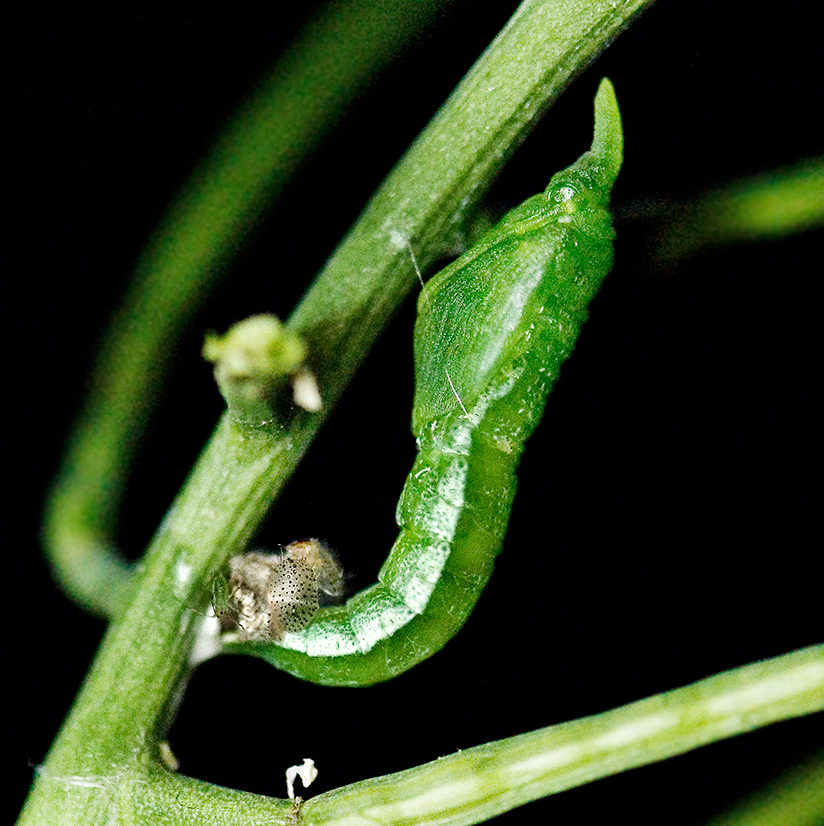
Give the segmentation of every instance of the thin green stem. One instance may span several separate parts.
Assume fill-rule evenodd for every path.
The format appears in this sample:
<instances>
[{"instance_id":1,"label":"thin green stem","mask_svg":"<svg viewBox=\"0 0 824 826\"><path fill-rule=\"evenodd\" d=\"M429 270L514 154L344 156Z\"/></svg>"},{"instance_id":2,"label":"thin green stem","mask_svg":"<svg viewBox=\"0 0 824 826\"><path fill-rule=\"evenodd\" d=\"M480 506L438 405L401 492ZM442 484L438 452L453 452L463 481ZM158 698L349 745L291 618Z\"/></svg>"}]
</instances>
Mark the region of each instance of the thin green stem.
<instances>
[{"instance_id":1,"label":"thin green stem","mask_svg":"<svg viewBox=\"0 0 824 826\"><path fill-rule=\"evenodd\" d=\"M782 169L733 182L718 190L707 193L689 203L664 207L660 216L651 216L664 223L658 233L656 256L662 261L678 260L707 246L775 239L824 225L824 158L818 157Z\"/></svg>"},{"instance_id":2,"label":"thin green stem","mask_svg":"<svg viewBox=\"0 0 824 826\"><path fill-rule=\"evenodd\" d=\"M802 763L784 772L767 786L710 821L706 826L816 826L821 824L824 813L824 749Z\"/></svg>"},{"instance_id":3,"label":"thin green stem","mask_svg":"<svg viewBox=\"0 0 824 826\"><path fill-rule=\"evenodd\" d=\"M476 823L545 796L682 753L784 719L824 710L824 644L715 675L689 686L655 696L600 714L462 751L411 770L354 784L310 799L302 809L303 821L331 826L355 823L460 826Z\"/></svg>"}]
</instances>

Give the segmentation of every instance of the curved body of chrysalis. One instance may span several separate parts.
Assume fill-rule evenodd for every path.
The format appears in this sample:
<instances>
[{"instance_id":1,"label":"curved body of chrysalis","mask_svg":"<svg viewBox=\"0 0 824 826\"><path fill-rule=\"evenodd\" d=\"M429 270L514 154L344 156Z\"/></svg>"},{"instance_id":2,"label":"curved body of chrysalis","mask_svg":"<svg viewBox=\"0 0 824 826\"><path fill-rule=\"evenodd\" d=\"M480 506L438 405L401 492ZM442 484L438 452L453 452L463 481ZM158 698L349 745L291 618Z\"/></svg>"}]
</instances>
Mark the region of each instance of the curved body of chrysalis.
<instances>
[{"instance_id":1,"label":"curved body of chrysalis","mask_svg":"<svg viewBox=\"0 0 824 826\"><path fill-rule=\"evenodd\" d=\"M308 627L275 643L246 643L228 648L260 656L302 678L329 685L366 685L392 678L439 650L466 621L489 578L503 540L516 485L515 472L524 443L540 419L547 396L586 319L588 305L612 265L614 233L607 203L622 160L622 130L612 84L603 80L595 100L595 133L591 151L553 177L547 189L508 213L480 242L430 281L421 294L415 334L416 387L412 423L420 451L404 487L396 512L400 533L375 585L353 597L343 606L322 609Z\"/></svg>"}]
</instances>

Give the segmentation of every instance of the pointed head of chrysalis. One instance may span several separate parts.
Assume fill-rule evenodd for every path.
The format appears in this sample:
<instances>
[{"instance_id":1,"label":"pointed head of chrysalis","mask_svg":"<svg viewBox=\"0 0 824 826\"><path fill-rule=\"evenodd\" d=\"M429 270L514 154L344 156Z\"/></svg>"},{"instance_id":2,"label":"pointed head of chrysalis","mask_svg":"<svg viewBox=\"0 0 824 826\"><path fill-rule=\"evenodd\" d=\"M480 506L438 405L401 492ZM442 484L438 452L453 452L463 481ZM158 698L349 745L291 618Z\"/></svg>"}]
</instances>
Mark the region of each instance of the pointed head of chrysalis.
<instances>
[{"instance_id":1,"label":"pointed head of chrysalis","mask_svg":"<svg viewBox=\"0 0 824 826\"><path fill-rule=\"evenodd\" d=\"M542 211L547 218L551 218L561 223L574 224L576 228L614 238L611 228L606 232L591 222L591 218L599 210L607 210L612 189L621 167L623 158L623 135L621 119L613 86L605 77L601 82L594 103L595 124L591 148L574 163L554 175L544 193L546 201Z\"/></svg>"},{"instance_id":2,"label":"pointed head of chrysalis","mask_svg":"<svg viewBox=\"0 0 824 826\"><path fill-rule=\"evenodd\" d=\"M592 205L606 207L609 202L612 189L621 168L623 157L623 135L621 118L613 86L608 79L604 78L599 85L594 104L595 119L593 141L590 149L568 168L557 173L551 179L547 192L556 190L570 180L577 180L590 190L593 201Z\"/></svg>"}]
</instances>

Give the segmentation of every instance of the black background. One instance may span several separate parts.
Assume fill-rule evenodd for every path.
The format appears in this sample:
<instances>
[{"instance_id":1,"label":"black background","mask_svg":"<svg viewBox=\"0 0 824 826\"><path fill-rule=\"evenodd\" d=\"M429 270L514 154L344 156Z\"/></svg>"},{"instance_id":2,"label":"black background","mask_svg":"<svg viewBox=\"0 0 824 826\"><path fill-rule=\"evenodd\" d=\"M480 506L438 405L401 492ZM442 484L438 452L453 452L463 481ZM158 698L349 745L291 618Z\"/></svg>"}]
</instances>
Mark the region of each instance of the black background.
<instances>
[{"instance_id":1,"label":"black background","mask_svg":"<svg viewBox=\"0 0 824 826\"><path fill-rule=\"evenodd\" d=\"M824 131L820 70L823 11L779 17L766 3L660 2L616 42L574 85L516 154L490 195L493 205L506 209L534 192L589 145L593 94L601 75L615 83L626 129L626 162L613 199L619 219L617 263L523 460L510 533L493 579L464 631L440 654L389 684L360 690L308 686L255 660L224 657L199 668L169 737L183 772L229 786L283 797L284 768L311 755L321 770L312 793L407 767L477 744L599 711L822 640L818 477L820 416L813 417L821 282L821 230L767 244L705 252L666 271L650 263L651 236L635 216L648 206L817 154ZM12 668L6 672L4 797L13 818L93 656L104 625L73 607L50 583L38 542L38 518L104 325L124 289L139 249L214 135L310 14L277 4L220 5L72 4L16 6L6 30L13 40L4 121L13 138L4 230L12 251L5 275L8 477L14 497L7 511L5 602ZM189 327L127 494L120 539L126 553L137 557L218 417L222 406L198 352L203 333L253 312L287 313L380 180L510 14L514 3L486 11L461 0L346 114L331 140L306 167L239 256L230 280ZM415 449L408 428L412 388L412 304L408 302L367 362L260 534L268 546L313 534L337 547L358 588L371 582L394 537L393 508ZM824 722L817 714L532 804L502 817L504 822L697 824L821 745Z\"/></svg>"}]
</instances>

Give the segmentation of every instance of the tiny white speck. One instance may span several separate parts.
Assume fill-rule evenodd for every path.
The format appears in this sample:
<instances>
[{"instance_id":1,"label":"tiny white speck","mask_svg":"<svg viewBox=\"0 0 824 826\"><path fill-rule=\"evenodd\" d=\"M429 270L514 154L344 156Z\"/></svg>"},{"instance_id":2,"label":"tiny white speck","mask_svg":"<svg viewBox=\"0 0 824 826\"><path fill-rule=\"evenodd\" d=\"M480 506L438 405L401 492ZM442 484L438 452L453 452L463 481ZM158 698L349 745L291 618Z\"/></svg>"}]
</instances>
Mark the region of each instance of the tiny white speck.
<instances>
[{"instance_id":1,"label":"tiny white speck","mask_svg":"<svg viewBox=\"0 0 824 826\"><path fill-rule=\"evenodd\" d=\"M391 229L389 232L389 242L398 249L404 249L409 247L409 236L396 229Z\"/></svg>"},{"instance_id":2,"label":"tiny white speck","mask_svg":"<svg viewBox=\"0 0 824 826\"><path fill-rule=\"evenodd\" d=\"M192 569L190 565L181 559L178 559L175 566L175 576L177 581L180 586L185 586L191 578L192 574Z\"/></svg>"},{"instance_id":3,"label":"tiny white speck","mask_svg":"<svg viewBox=\"0 0 824 826\"><path fill-rule=\"evenodd\" d=\"M289 767L286 771L286 775L287 791L289 799L295 800L294 785L294 781L299 776L305 789L317 778L318 772L312 759L305 758L302 765Z\"/></svg>"}]
</instances>

